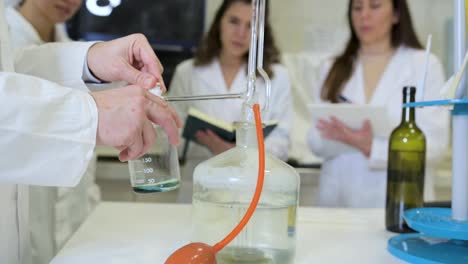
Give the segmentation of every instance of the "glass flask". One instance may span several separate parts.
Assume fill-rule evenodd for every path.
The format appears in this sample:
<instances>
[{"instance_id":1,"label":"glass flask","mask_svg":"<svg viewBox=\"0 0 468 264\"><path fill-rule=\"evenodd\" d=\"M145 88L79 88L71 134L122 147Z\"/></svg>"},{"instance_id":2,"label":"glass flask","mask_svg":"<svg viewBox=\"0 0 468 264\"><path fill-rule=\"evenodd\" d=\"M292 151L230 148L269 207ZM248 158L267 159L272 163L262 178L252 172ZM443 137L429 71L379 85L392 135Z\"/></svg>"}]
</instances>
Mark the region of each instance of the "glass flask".
<instances>
[{"instance_id":1,"label":"glass flask","mask_svg":"<svg viewBox=\"0 0 468 264\"><path fill-rule=\"evenodd\" d=\"M195 169L193 182L194 186L193 201L193 224L192 235L193 241L202 242L208 244L215 244L231 231L239 222L246 212L255 190L258 174L258 146L255 125L250 123L238 123L236 133L236 147L199 164ZM296 227L296 216L298 201L300 179L295 169L270 154L266 153L265 181L262 194L257 208L250 221L242 232L225 248L217 254L217 264L229 263L284 264L294 263Z\"/></svg>"},{"instance_id":2,"label":"glass flask","mask_svg":"<svg viewBox=\"0 0 468 264\"><path fill-rule=\"evenodd\" d=\"M145 193L162 192L174 190L178 188L180 183L180 173L177 149L176 147L170 144L168 137L164 130L159 125L153 125L156 131L157 137L153 145L148 153L136 160L129 161L129 168L131 183L134 191L140 193Z\"/></svg>"}]
</instances>

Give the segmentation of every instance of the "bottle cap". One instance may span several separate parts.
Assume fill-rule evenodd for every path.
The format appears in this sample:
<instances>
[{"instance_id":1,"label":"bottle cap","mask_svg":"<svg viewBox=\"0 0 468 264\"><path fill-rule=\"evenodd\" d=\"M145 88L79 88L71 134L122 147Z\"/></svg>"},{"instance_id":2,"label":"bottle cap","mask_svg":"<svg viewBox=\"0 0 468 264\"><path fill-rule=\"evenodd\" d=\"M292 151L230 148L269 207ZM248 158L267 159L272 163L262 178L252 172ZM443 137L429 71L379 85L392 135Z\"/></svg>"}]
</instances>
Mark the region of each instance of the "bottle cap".
<instances>
[{"instance_id":1,"label":"bottle cap","mask_svg":"<svg viewBox=\"0 0 468 264\"><path fill-rule=\"evenodd\" d=\"M149 90L149 92L157 96L162 98L162 93L161 86L160 82L158 82L155 87Z\"/></svg>"}]
</instances>

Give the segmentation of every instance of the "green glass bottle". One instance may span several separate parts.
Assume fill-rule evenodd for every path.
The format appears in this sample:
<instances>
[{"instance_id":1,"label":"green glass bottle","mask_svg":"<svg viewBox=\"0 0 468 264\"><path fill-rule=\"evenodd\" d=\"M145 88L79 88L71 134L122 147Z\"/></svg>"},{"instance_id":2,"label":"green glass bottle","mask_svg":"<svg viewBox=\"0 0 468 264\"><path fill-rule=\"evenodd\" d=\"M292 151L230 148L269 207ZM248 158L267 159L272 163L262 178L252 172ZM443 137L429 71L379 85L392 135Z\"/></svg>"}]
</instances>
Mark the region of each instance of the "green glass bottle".
<instances>
[{"instance_id":1,"label":"green glass bottle","mask_svg":"<svg viewBox=\"0 0 468 264\"><path fill-rule=\"evenodd\" d=\"M403 218L403 212L408 209L423 207L423 198L425 167L426 147L426 141L425 136L421 129L417 127L415 120L415 108L409 108L403 107L402 112L402 120L398 127L392 131L389 141L389 150L387 172L386 220L386 229L393 232L402 233L413 232L406 224ZM403 87L403 103L415 102L415 87Z\"/></svg>"}]
</instances>

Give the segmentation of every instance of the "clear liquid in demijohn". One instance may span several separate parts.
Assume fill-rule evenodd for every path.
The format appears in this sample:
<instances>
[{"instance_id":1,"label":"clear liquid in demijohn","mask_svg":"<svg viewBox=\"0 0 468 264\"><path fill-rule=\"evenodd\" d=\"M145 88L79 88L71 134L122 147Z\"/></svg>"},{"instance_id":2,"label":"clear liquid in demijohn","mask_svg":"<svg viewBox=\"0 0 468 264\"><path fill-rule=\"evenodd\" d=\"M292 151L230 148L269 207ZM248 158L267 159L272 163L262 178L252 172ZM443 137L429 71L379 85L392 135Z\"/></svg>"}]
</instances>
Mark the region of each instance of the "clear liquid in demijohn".
<instances>
[{"instance_id":1,"label":"clear liquid in demijohn","mask_svg":"<svg viewBox=\"0 0 468 264\"><path fill-rule=\"evenodd\" d=\"M239 222L245 214L253 196L257 180L258 170L258 150L256 146L255 129L252 125L245 125L238 130L236 147L198 165L194 173L193 217L192 240L213 245L225 237ZM265 181L263 190L258 207L244 230L225 248L217 254L217 264L223 264L290 264L294 263L296 231L296 212L298 203L299 177L295 170L287 164L267 153L266 158Z\"/></svg>"}]
</instances>

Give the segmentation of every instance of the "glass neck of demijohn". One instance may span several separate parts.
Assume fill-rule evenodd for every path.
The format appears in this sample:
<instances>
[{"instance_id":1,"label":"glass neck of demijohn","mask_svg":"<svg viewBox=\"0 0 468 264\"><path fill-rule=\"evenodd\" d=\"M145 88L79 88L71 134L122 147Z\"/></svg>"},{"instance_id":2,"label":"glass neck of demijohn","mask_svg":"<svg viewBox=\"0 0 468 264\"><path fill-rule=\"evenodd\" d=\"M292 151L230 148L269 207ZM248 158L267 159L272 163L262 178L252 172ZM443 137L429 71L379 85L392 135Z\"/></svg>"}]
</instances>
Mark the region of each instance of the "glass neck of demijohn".
<instances>
[{"instance_id":1,"label":"glass neck of demijohn","mask_svg":"<svg viewBox=\"0 0 468 264\"><path fill-rule=\"evenodd\" d=\"M256 128L254 124L252 123L248 123L240 122L236 124L236 145L237 147L248 148L257 148L258 146L257 138L256 133Z\"/></svg>"},{"instance_id":2,"label":"glass neck of demijohn","mask_svg":"<svg viewBox=\"0 0 468 264\"><path fill-rule=\"evenodd\" d=\"M242 107L242 117L241 121L236 124L236 146L240 147L249 148L257 148L258 146L255 123L253 108L254 103L258 102L258 95L256 91L252 98L250 101L244 100Z\"/></svg>"}]
</instances>

